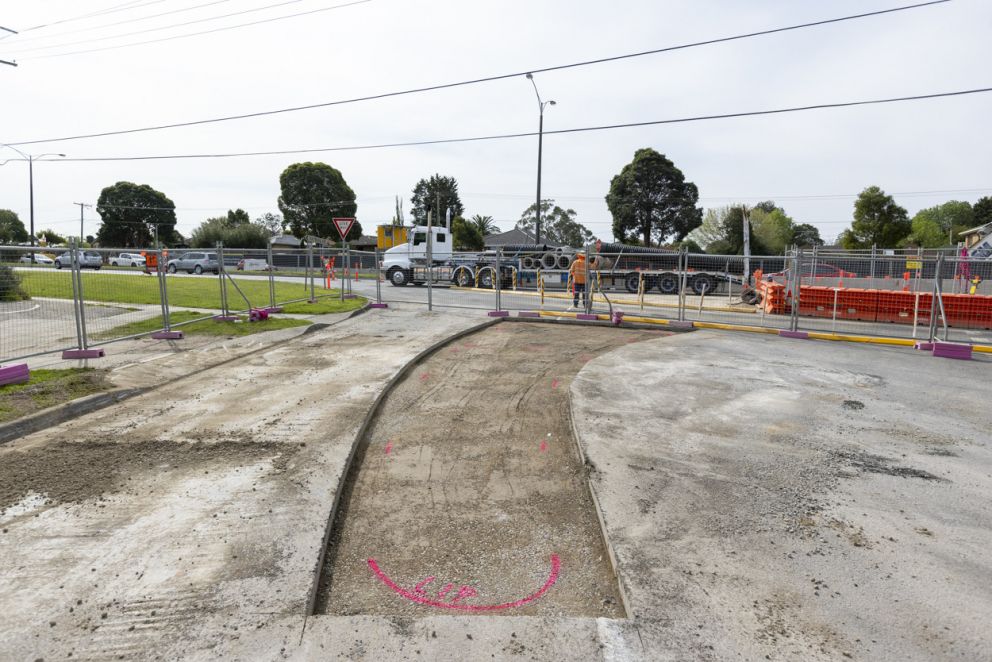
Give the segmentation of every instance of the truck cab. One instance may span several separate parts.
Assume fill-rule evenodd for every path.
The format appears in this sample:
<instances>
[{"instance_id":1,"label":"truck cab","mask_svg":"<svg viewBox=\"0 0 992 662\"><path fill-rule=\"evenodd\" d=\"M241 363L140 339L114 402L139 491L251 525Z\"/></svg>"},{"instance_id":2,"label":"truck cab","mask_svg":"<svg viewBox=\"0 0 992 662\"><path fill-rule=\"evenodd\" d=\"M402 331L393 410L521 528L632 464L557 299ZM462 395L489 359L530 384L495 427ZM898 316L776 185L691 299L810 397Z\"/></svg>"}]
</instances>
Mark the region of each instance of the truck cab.
<instances>
[{"instance_id":1,"label":"truck cab","mask_svg":"<svg viewBox=\"0 0 992 662\"><path fill-rule=\"evenodd\" d=\"M452 238L449 230L443 226L433 226L428 230L428 226L415 226L407 232L408 239L406 243L392 247L384 252L382 268L393 286L404 286L412 282L419 284L414 278L413 268L431 266L447 263L452 259ZM428 265L427 255L429 231L431 236L431 265Z\"/></svg>"}]
</instances>

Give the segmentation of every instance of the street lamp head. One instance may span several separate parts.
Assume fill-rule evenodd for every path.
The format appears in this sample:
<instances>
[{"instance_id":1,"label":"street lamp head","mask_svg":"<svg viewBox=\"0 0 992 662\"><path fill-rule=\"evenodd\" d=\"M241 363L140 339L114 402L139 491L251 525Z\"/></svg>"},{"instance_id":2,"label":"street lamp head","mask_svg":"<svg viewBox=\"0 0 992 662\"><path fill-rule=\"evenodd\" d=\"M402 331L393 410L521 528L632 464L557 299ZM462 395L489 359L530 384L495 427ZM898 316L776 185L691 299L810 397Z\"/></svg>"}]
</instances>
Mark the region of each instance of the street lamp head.
<instances>
[{"instance_id":1,"label":"street lamp head","mask_svg":"<svg viewBox=\"0 0 992 662\"><path fill-rule=\"evenodd\" d=\"M526 78L532 80L533 78L533 77L532 73L528 72L527 74L526 72Z\"/></svg>"},{"instance_id":2,"label":"street lamp head","mask_svg":"<svg viewBox=\"0 0 992 662\"><path fill-rule=\"evenodd\" d=\"M62 153L60 153L56 155L60 157L66 157L66 154ZM553 101L552 103L554 103Z\"/></svg>"},{"instance_id":3,"label":"street lamp head","mask_svg":"<svg viewBox=\"0 0 992 662\"><path fill-rule=\"evenodd\" d=\"M556 105L556 101L550 99L548 103L552 106Z\"/></svg>"}]
</instances>

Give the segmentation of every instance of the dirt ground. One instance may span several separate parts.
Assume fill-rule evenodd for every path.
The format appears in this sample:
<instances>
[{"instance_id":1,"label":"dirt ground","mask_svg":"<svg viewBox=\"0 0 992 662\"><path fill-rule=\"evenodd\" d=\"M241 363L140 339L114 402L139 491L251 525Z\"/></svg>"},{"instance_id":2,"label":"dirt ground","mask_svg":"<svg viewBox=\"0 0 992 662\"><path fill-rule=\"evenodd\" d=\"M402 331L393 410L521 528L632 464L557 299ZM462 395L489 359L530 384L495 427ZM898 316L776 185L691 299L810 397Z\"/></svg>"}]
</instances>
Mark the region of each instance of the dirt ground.
<instances>
[{"instance_id":1,"label":"dirt ground","mask_svg":"<svg viewBox=\"0 0 992 662\"><path fill-rule=\"evenodd\" d=\"M34 413L40 410L112 388L107 371L95 369L67 369L54 373L36 371L32 373L34 383L0 386L0 423L5 423ZM43 379L39 381L39 375L44 375Z\"/></svg>"},{"instance_id":2,"label":"dirt ground","mask_svg":"<svg viewBox=\"0 0 992 662\"><path fill-rule=\"evenodd\" d=\"M568 388L575 374L592 358L626 344L665 335L658 332L527 324L502 324L465 337L431 356L392 390L362 444L346 486L325 563L317 613L423 615L433 610L495 615L623 616L623 608L571 429ZM402 596L374 572L369 559L374 559L380 572L408 593ZM552 581L537 599L518 605ZM561 561L556 578L552 559ZM495 610L481 607L513 605Z\"/></svg>"}]
</instances>

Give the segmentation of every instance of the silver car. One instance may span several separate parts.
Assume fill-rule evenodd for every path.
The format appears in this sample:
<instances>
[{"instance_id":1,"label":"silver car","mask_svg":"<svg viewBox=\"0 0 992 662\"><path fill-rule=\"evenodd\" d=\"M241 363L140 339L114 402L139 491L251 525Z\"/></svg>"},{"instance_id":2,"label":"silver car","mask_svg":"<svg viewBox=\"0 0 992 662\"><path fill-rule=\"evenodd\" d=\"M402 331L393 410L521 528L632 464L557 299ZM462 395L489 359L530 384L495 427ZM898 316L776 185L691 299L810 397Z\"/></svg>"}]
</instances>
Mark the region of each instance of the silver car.
<instances>
[{"instance_id":1,"label":"silver car","mask_svg":"<svg viewBox=\"0 0 992 662\"><path fill-rule=\"evenodd\" d=\"M93 251L81 251L78 254L80 268L91 268L98 271L103 265L102 257L100 253ZM65 252L54 259L54 265L58 270L64 267L71 268L72 263L71 252Z\"/></svg>"},{"instance_id":2,"label":"silver car","mask_svg":"<svg viewBox=\"0 0 992 662\"><path fill-rule=\"evenodd\" d=\"M217 253L193 252L189 252L179 257L169 260L167 267L168 273L175 273L178 271L185 271L189 273L201 274L206 271L210 271L218 275L220 268Z\"/></svg>"}]
</instances>

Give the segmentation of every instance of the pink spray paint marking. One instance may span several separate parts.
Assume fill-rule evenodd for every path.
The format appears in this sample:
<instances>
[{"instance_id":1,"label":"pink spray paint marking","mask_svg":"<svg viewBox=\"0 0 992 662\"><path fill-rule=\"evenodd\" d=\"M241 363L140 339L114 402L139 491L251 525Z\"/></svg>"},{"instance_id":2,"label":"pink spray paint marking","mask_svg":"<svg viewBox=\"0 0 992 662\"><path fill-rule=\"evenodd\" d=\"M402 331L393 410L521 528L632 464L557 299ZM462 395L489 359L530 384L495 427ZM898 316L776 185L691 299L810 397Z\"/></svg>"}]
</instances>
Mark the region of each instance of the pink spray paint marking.
<instances>
[{"instance_id":1,"label":"pink spray paint marking","mask_svg":"<svg viewBox=\"0 0 992 662\"><path fill-rule=\"evenodd\" d=\"M553 389L557 389L560 383L558 379L556 378L552 380L551 387Z\"/></svg>"},{"instance_id":2,"label":"pink spray paint marking","mask_svg":"<svg viewBox=\"0 0 992 662\"><path fill-rule=\"evenodd\" d=\"M454 585L452 583L448 583L442 590L438 592L437 599L443 599L448 592L452 589Z\"/></svg>"},{"instance_id":3,"label":"pink spray paint marking","mask_svg":"<svg viewBox=\"0 0 992 662\"><path fill-rule=\"evenodd\" d=\"M388 441L384 449L385 455L389 455L392 449L393 445L392 441Z\"/></svg>"},{"instance_id":4,"label":"pink spray paint marking","mask_svg":"<svg viewBox=\"0 0 992 662\"><path fill-rule=\"evenodd\" d=\"M546 452L548 448L548 445L546 441L542 440L540 444L540 451L542 452Z\"/></svg>"},{"instance_id":5,"label":"pink spray paint marking","mask_svg":"<svg viewBox=\"0 0 992 662\"><path fill-rule=\"evenodd\" d=\"M429 372L425 372L420 375L420 380L421 382L425 382L430 378L430 374Z\"/></svg>"},{"instance_id":6,"label":"pink spray paint marking","mask_svg":"<svg viewBox=\"0 0 992 662\"><path fill-rule=\"evenodd\" d=\"M396 593L414 603L440 608L470 611L493 611L513 608L522 606L540 598L556 583L560 573L561 562L557 554L551 554L551 571L543 586L527 597L514 601L500 604L478 605L460 604L459 601L479 595L472 587L463 585L456 596L449 602L444 602L427 598L423 588L436 578L431 576L416 585L413 591L402 588L390 579L379 567L374 558L367 559L368 565L377 578ZM451 590L445 587L445 595Z\"/></svg>"}]
</instances>

